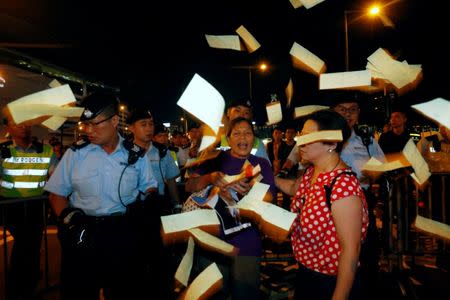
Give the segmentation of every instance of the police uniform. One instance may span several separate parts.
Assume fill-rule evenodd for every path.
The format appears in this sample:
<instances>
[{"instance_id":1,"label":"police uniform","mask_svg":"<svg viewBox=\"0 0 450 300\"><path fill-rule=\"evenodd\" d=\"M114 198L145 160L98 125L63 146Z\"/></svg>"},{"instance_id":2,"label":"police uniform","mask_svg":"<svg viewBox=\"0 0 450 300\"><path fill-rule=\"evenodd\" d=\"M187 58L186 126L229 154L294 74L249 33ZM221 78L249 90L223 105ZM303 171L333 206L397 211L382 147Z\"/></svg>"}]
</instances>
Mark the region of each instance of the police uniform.
<instances>
[{"instance_id":1,"label":"police uniform","mask_svg":"<svg viewBox=\"0 0 450 300\"><path fill-rule=\"evenodd\" d=\"M69 209L73 209L72 216L69 212L61 222L59 235L62 247L62 266L61 271L62 295L63 299L78 299L97 298L102 287L105 297L130 298L137 297L141 291L143 283L142 278L145 271L140 261L142 257L141 248L142 243L140 234L133 224L133 216L129 216L129 208L136 203L139 193L156 186L148 161L140 156L134 163L129 161L131 153L123 138L119 136L115 150L109 154L99 145L86 142L67 150L45 188L49 192L69 199ZM101 114L106 107L117 104L110 95L92 94L82 104L86 108L80 120L90 120ZM70 234L76 226L80 228L77 232L75 242ZM81 220L74 224L69 223L74 216L79 216L77 220ZM81 216L73 213L82 211ZM68 222L69 228L63 227Z\"/></svg>"},{"instance_id":2,"label":"police uniform","mask_svg":"<svg viewBox=\"0 0 450 300\"><path fill-rule=\"evenodd\" d=\"M19 296L30 297L36 288L40 273L40 251L44 221L43 216L43 200L26 200L22 202L2 205L5 226L14 238L14 245L12 250L8 283L8 294L11 299ZM1 165L0 172L1 176L0 191L0 197L12 199L41 196L49 173L55 166L57 162L56 157L50 146L39 143L32 143L25 149L10 141L1 144Z\"/></svg>"}]
</instances>

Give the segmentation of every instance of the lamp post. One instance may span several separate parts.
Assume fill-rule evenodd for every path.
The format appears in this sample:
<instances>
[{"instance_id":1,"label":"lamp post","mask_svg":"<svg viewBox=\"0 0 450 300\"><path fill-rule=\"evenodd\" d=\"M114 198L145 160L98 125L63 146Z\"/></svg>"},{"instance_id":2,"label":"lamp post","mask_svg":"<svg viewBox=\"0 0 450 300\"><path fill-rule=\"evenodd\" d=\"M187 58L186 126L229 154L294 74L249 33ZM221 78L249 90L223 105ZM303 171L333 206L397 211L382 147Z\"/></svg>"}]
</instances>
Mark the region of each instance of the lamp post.
<instances>
[{"instance_id":1,"label":"lamp post","mask_svg":"<svg viewBox=\"0 0 450 300\"><path fill-rule=\"evenodd\" d=\"M348 15L354 13L359 13L364 12L368 15L374 17L372 16L376 16L380 14L380 10L379 6L373 5L375 6L371 6L368 10L344 10L344 22L345 42L345 65L346 71L349 71L349 47L348 28Z\"/></svg>"},{"instance_id":2,"label":"lamp post","mask_svg":"<svg viewBox=\"0 0 450 300\"><path fill-rule=\"evenodd\" d=\"M236 69L246 69L248 70L248 74L249 92L249 100L252 101L253 94L252 79L252 70L256 70L255 69L262 71L260 72L264 72L268 69L268 65L265 63L261 63L257 65L243 66L234 66L231 68Z\"/></svg>"}]
</instances>

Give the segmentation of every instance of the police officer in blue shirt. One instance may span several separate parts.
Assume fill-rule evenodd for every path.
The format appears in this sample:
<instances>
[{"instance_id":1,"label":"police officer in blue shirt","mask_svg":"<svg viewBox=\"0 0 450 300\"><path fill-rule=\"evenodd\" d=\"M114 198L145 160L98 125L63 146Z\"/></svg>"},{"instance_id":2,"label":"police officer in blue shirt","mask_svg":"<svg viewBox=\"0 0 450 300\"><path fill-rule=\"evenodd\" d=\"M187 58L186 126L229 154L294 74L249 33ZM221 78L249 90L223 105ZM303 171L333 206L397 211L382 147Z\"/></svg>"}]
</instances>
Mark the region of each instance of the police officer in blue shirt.
<instances>
[{"instance_id":1,"label":"police officer in blue shirt","mask_svg":"<svg viewBox=\"0 0 450 300\"><path fill-rule=\"evenodd\" d=\"M105 299L137 299L142 295L144 267L142 263L142 237L140 231L134 226L132 208L139 203L139 194L149 192L157 187L148 160L142 158L144 151L137 146L123 139L117 132L119 121L117 113L117 101L115 95L99 92L95 92L85 98L81 105L85 108L80 120L88 139L75 145L65 153L45 188L50 193L49 201L60 222L58 233L62 248L61 279L61 299L99 299L101 288Z\"/></svg>"},{"instance_id":2,"label":"police officer in blue shirt","mask_svg":"<svg viewBox=\"0 0 450 300\"><path fill-rule=\"evenodd\" d=\"M160 234L160 215L169 214L177 210L181 210L178 189L175 179L179 176L180 172L166 145L155 141L154 137L155 131L155 126L153 117L148 109L144 107L137 107L131 111L127 119L128 127L133 134L133 142L146 150L145 156L148 160L153 173L158 183L158 197L152 199L146 206L147 213L145 221L143 225L145 227L146 255L146 262L149 266L149 285L154 297L158 299L168 298L172 298L173 283L171 279L175 270L171 270L171 265L172 257L169 252L170 249L164 248L162 242ZM159 133L168 133L162 123L162 129L157 129Z\"/></svg>"},{"instance_id":3,"label":"police officer in blue shirt","mask_svg":"<svg viewBox=\"0 0 450 300\"><path fill-rule=\"evenodd\" d=\"M367 127L358 126L360 111L360 103L364 96L359 92L339 91L334 93L333 102L334 110L343 116L351 129L351 135L344 146L341 153L341 157L344 162L351 167L356 174L364 190L369 210L369 224L366 242L362 245L360 257L363 282L367 287L374 286L374 281L377 275L378 269L379 247L375 216L373 212L376 200L371 190L372 179L362 172L362 167L371 157L375 157L377 160L384 161L385 157L381 148L369 130L365 130ZM368 287L366 290L370 294Z\"/></svg>"}]
</instances>

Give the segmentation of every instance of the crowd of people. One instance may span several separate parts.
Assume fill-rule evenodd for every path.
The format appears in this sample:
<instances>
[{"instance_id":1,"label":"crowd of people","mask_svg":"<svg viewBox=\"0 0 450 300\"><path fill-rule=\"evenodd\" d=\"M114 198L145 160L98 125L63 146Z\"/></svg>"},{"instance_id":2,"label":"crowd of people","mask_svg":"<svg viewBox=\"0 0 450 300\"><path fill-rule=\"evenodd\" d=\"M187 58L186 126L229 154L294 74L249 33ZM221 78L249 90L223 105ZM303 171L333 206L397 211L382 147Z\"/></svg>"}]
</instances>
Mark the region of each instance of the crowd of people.
<instances>
[{"instance_id":1,"label":"crowd of people","mask_svg":"<svg viewBox=\"0 0 450 300\"><path fill-rule=\"evenodd\" d=\"M192 274L198 274L214 261L223 275L223 286L213 299L233 299L260 298L260 264L263 235L256 224L241 217L236 205L250 191L253 182L247 177L228 183L224 176L240 174L247 164L261 167L262 182L270 186L264 201L273 202L295 213L297 217L291 227L290 240L298 268L295 284L295 299L360 299L370 294L371 284L377 275L380 244L379 233L375 225L374 209L378 200L373 189L377 179L364 172L361 167L372 157L382 161L390 160L385 154L401 152L410 137L406 126L407 116L404 111L392 111L389 129L378 140L358 127L361 108L361 93L345 92L334 94L332 108L315 112L283 127L273 127L271 142L266 145L257 137L252 124L252 104L245 100L235 100L228 103L217 142L205 150L199 151L202 135L202 126L191 126L186 134L176 131L170 132L146 106L132 108L127 118L130 136L121 136L118 131L119 120L116 96L96 91L82 100L83 111L80 120L85 135L65 151L61 142L52 139L50 146L32 140L30 126L17 124L7 117L4 123L11 139L1 145L1 200L47 195L52 214L56 215L61 252L61 299L99 299L100 291L105 299L142 299L144 294L149 298L170 299L174 297L174 255L162 242L160 232L160 216L204 208L191 195L206 197L214 190L218 190L218 199L214 206L221 222L220 238L239 249L238 256L228 257L203 249L196 249ZM40 274L40 248L45 216L42 212L43 197L38 200L13 202L4 207L3 223L14 239L7 284L8 299L33 299ZM422 139L417 146L425 158L433 160L439 154L450 156L450 129L441 126L438 134ZM295 139L298 129L300 137L329 129L342 132L342 141L317 140L297 146Z\"/></svg>"}]
</instances>

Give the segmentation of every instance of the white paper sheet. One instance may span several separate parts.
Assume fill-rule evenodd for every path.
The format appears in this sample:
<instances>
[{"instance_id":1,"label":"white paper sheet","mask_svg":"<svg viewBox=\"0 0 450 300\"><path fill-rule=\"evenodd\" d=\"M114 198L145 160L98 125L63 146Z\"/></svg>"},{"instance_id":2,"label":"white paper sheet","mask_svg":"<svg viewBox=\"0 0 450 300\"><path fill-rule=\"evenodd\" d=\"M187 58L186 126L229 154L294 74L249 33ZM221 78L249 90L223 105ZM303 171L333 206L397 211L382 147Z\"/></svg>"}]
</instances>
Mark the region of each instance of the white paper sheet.
<instances>
[{"instance_id":1,"label":"white paper sheet","mask_svg":"<svg viewBox=\"0 0 450 300\"><path fill-rule=\"evenodd\" d=\"M309 115L315 112L321 110L327 109L331 108L329 106L313 105L307 105L305 106L296 107L295 109L294 116L294 118L297 118Z\"/></svg>"},{"instance_id":2,"label":"white paper sheet","mask_svg":"<svg viewBox=\"0 0 450 300\"><path fill-rule=\"evenodd\" d=\"M297 146L298 146L314 142L323 141L332 141L336 142L344 140L343 139L343 138L341 130L322 130L324 131L319 131L303 135L298 138L297 142Z\"/></svg>"},{"instance_id":3,"label":"white paper sheet","mask_svg":"<svg viewBox=\"0 0 450 300\"><path fill-rule=\"evenodd\" d=\"M436 99L426 102L414 105L412 107L421 113L439 123L450 129L450 101L442 98L436 98Z\"/></svg>"},{"instance_id":4,"label":"white paper sheet","mask_svg":"<svg viewBox=\"0 0 450 300\"><path fill-rule=\"evenodd\" d=\"M268 120L267 125L270 125L278 123L281 121L282 121L282 111L281 104L279 101L275 101L275 102L268 103L266 106L266 110L268 118Z\"/></svg>"},{"instance_id":5,"label":"white paper sheet","mask_svg":"<svg viewBox=\"0 0 450 300\"><path fill-rule=\"evenodd\" d=\"M312 70L308 70L317 75L324 72L325 70L325 62L318 57L314 54L299 44L295 42L294 42L292 47L290 51L290 54L293 58L298 60Z\"/></svg>"},{"instance_id":6,"label":"white paper sheet","mask_svg":"<svg viewBox=\"0 0 450 300\"><path fill-rule=\"evenodd\" d=\"M225 106L225 102L222 96L215 88L199 75L196 73L178 101L177 104L178 105L193 115L206 124L217 134L221 123L221 121Z\"/></svg>"},{"instance_id":7,"label":"white paper sheet","mask_svg":"<svg viewBox=\"0 0 450 300\"><path fill-rule=\"evenodd\" d=\"M205 37L207 41L209 46L213 48L224 49L229 49L239 51L240 51L244 49L241 49L239 37L238 35L209 35L205 34Z\"/></svg>"},{"instance_id":8,"label":"white paper sheet","mask_svg":"<svg viewBox=\"0 0 450 300\"><path fill-rule=\"evenodd\" d=\"M348 88L354 87L371 86L371 72L368 70L363 70L361 71L340 72L332 73L326 73L320 74L319 83L319 90L331 89Z\"/></svg>"},{"instance_id":9,"label":"white paper sheet","mask_svg":"<svg viewBox=\"0 0 450 300\"><path fill-rule=\"evenodd\" d=\"M291 105L291 103L294 91L293 87L293 83L292 78L290 78L287 86L285 90L286 97L287 101L286 107L289 108Z\"/></svg>"},{"instance_id":10,"label":"white paper sheet","mask_svg":"<svg viewBox=\"0 0 450 300\"><path fill-rule=\"evenodd\" d=\"M252 34L242 25L241 25L236 31L238 34L243 40L247 48L249 53L251 53L255 51L259 48L261 47L260 43L256 40Z\"/></svg>"},{"instance_id":11,"label":"white paper sheet","mask_svg":"<svg viewBox=\"0 0 450 300\"><path fill-rule=\"evenodd\" d=\"M176 271L175 275L175 279L179 282L185 286L188 286L188 282L191 271L193 265L194 245L194 241L192 237L189 237L187 249Z\"/></svg>"}]
</instances>

